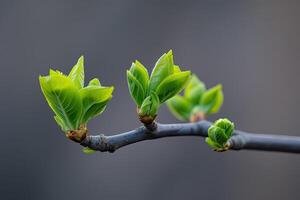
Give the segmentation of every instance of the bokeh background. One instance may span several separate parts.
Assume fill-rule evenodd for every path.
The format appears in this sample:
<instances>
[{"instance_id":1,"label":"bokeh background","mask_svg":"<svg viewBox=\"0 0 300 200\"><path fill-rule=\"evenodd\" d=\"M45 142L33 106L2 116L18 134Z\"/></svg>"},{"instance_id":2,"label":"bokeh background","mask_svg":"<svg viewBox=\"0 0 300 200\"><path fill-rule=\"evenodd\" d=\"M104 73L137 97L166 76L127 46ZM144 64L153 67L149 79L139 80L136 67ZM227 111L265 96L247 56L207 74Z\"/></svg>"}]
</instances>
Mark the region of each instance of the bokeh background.
<instances>
[{"instance_id":1,"label":"bokeh background","mask_svg":"<svg viewBox=\"0 0 300 200\"><path fill-rule=\"evenodd\" d=\"M128 92L125 71L136 58L150 69L160 55L170 49L174 51L176 63L192 70L210 87L220 82L224 85L225 102L220 114L209 119L227 116L236 123L238 129L261 133L287 134L300 136L299 128L300 40L300 1L241 1L237 0L201 1L163 1L119 0L85 1L81 0L65 1L32 1L10 1L1 0L0 5L0 73L1 101L0 190L0 199L10 200L15 199L45 200L70 199L144 200L163 199L228 199L232 200L269 199L276 200L300 198L300 159L299 155L250 151L216 153L210 150L201 138L172 138L143 142L123 148L114 153L98 153L91 155L86 155L81 152L81 146L67 140L54 121L53 116L40 91L38 80L38 76L47 74L49 67L68 72L81 54L85 55L86 78L99 77L104 85L115 85L114 97L105 112L88 125L93 134L104 133L109 135L132 129L139 126L135 111L135 106ZM159 121L163 123L177 122L164 105L159 112Z\"/></svg>"}]
</instances>

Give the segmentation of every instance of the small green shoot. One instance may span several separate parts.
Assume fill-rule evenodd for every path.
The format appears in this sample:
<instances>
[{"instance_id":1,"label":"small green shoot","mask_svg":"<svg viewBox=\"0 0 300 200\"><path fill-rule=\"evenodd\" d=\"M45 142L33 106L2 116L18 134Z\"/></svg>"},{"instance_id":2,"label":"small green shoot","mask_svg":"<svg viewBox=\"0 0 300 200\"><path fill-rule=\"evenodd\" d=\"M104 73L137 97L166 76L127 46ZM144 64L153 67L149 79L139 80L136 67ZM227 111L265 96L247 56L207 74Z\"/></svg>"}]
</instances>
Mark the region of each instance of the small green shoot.
<instances>
[{"instance_id":1,"label":"small green shoot","mask_svg":"<svg viewBox=\"0 0 300 200\"><path fill-rule=\"evenodd\" d=\"M191 77L190 71L181 71L179 66L174 65L172 49L169 52L162 55L158 60L155 65L153 69L150 78L147 70L140 62L136 60L131 66L130 70L127 70L127 80L130 93L136 104L138 109L138 113L141 118L145 118L154 120L157 114L159 106L182 91L189 81Z\"/></svg>"},{"instance_id":2,"label":"small green shoot","mask_svg":"<svg viewBox=\"0 0 300 200\"><path fill-rule=\"evenodd\" d=\"M191 81L188 84L184 91L184 95L176 95L167 102L168 107L175 117L183 121L198 121L192 118L196 116L200 117L199 116L203 118L205 115L217 113L221 107L223 103L224 97L223 99L222 85L219 84L214 87L207 90L205 84L198 79L196 75L192 75Z\"/></svg>"},{"instance_id":3,"label":"small green shoot","mask_svg":"<svg viewBox=\"0 0 300 200\"><path fill-rule=\"evenodd\" d=\"M232 135L233 132L235 127L233 123L229 120L225 118L224 119L220 119L214 122L214 123L208 130L208 136L205 141L210 147L217 151L223 151L228 150L229 146L228 146L227 142Z\"/></svg>"}]
</instances>

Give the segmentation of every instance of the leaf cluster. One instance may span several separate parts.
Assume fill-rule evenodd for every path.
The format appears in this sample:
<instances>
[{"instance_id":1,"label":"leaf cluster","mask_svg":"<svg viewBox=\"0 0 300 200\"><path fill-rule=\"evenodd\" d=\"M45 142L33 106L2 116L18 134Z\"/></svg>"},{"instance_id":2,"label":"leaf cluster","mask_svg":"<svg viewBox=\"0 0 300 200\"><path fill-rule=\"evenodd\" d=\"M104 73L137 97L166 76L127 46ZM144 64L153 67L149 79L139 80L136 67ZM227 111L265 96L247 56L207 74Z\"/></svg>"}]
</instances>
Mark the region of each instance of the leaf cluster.
<instances>
[{"instance_id":1,"label":"leaf cluster","mask_svg":"<svg viewBox=\"0 0 300 200\"><path fill-rule=\"evenodd\" d=\"M169 52L162 55L157 61L151 73L150 77L147 70L137 59L134 63L132 63L131 67L127 72L127 80L130 93L136 104L139 111L139 116L149 116L156 117L158 109L160 105L182 91L189 81L191 76L191 71L181 71L180 67L174 64L173 55L172 49Z\"/></svg>"},{"instance_id":2,"label":"leaf cluster","mask_svg":"<svg viewBox=\"0 0 300 200\"><path fill-rule=\"evenodd\" d=\"M222 106L224 97L223 96L222 87L221 83L207 90L205 84L201 81L200 81L196 75L192 75L191 80L186 87L183 95L176 95L167 102L168 107L173 114L179 119L185 121L190 120L192 116L196 113L201 113L206 115L211 114L217 113Z\"/></svg>"},{"instance_id":3,"label":"leaf cluster","mask_svg":"<svg viewBox=\"0 0 300 200\"><path fill-rule=\"evenodd\" d=\"M232 135L234 128L234 123L233 123L229 120L225 118L224 119L220 119L215 122L214 123L208 130L208 136L205 141L210 147L216 150L225 150L226 148L226 144L228 140Z\"/></svg>"},{"instance_id":4,"label":"leaf cluster","mask_svg":"<svg viewBox=\"0 0 300 200\"><path fill-rule=\"evenodd\" d=\"M51 69L48 76L40 76L39 80L42 91L49 105L55 114L54 119L65 132L72 130L77 130L81 124L86 124L91 119L104 111L108 102L112 97L113 87L105 87L101 86L100 81L96 78L92 79L84 88L84 58L82 55L67 76L58 70L55 71Z\"/></svg>"}]
</instances>

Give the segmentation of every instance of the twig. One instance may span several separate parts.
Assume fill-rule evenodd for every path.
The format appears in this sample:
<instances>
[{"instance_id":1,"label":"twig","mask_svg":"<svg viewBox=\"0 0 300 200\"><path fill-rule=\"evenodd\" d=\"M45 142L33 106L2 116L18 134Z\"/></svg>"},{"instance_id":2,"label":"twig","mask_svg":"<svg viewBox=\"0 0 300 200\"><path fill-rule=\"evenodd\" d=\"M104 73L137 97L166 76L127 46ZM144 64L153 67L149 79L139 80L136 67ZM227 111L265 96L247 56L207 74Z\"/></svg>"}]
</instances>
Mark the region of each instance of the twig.
<instances>
[{"instance_id":1,"label":"twig","mask_svg":"<svg viewBox=\"0 0 300 200\"><path fill-rule=\"evenodd\" d=\"M153 131L151 131L145 127L141 127L131 131L110 136L100 135L94 136L88 135L80 144L83 146L88 147L95 150L103 152L113 152L121 147L145 140L150 140L167 137L182 136L194 136L207 137L208 129L212 123L208 121L202 121L194 123L170 124L161 124L157 123L157 128ZM293 136L277 135L270 135L250 133L235 130L232 137L228 140L229 149L234 150L240 150L245 149L252 150L275 151L279 152L300 153L300 137Z\"/></svg>"}]
</instances>

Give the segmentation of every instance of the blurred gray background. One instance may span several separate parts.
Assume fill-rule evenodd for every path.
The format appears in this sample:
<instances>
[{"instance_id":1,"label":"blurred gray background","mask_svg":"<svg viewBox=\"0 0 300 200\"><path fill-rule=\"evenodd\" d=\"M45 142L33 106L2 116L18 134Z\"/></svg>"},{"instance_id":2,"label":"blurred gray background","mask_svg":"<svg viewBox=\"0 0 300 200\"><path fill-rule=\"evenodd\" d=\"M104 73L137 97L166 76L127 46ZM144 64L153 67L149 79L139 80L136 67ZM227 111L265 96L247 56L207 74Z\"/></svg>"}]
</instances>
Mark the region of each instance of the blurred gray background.
<instances>
[{"instance_id":1,"label":"blurred gray background","mask_svg":"<svg viewBox=\"0 0 300 200\"><path fill-rule=\"evenodd\" d=\"M81 146L67 140L54 121L53 116L40 91L38 80L38 76L47 74L49 67L68 72L81 54L85 55L86 78L99 77L104 85L115 85L114 97L104 113L88 125L93 134L104 133L109 135L132 129L140 125L135 114L135 106L128 92L125 71L135 59L139 59L150 70L159 56L170 49L174 51L176 63L192 70L210 87L220 82L224 85L225 102L220 114L213 116L211 120L226 116L235 122L238 129L262 133L287 134L300 136L299 128L300 40L300 1L220 1L143 1L139 0L75 1L1 1L0 3L0 39L1 135L0 158L0 199L52 200L63 199L122 199L126 200L181 199L228 199L232 200L249 199L300 199L300 156L291 154L248 151L217 153L210 150L201 138L172 138L143 142L123 148L113 154L101 153L86 155L81 152ZM163 105L160 111L159 121L163 123L178 122Z\"/></svg>"}]
</instances>

